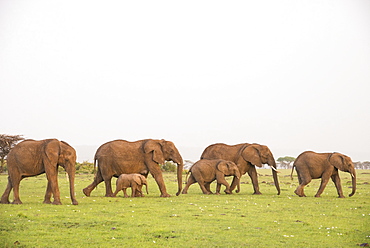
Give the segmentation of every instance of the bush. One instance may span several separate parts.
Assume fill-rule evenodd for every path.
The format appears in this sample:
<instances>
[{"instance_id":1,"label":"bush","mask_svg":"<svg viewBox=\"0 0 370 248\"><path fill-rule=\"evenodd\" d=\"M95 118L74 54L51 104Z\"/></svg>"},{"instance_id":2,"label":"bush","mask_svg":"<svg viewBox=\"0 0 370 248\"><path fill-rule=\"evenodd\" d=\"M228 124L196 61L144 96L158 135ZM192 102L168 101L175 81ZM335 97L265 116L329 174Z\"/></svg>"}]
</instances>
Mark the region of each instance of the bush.
<instances>
[{"instance_id":1,"label":"bush","mask_svg":"<svg viewBox=\"0 0 370 248\"><path fill-rule=\"evenodd\" d=\"M83 161L82 163L76 162L76 173L83 174L94 174L95 170L94 169L94 164L87 161Z\"/></svg>"},{"instance_id":2,"label":"bush","mask_svg":"<svg viewBox=\"0 0 370 248\"><path fill-rule=\"evenodd\" d=\"M166 161L163 165L159 165L161 166L161 170L164 172L176 172L177 166L176 164L170 161Z\"/></svg>"}]
</instances>

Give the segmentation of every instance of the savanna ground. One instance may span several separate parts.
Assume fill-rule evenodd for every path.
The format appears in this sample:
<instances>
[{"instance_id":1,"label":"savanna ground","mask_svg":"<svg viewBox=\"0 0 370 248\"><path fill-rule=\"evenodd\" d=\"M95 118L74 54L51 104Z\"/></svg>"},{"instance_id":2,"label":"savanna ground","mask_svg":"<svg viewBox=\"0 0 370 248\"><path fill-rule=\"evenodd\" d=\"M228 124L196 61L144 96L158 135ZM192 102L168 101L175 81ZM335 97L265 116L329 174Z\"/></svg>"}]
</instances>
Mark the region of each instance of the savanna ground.
<instances>
[{"instance_id":1,"label":"savanna ground","mask_svg":"<svg viewBox=\"0 0 370 248\"><path fill-rule=\"evenodd\" d=\"M168 192L174 196L169 198L160 198L158 188L153 178L148 176L149 194L141 198L123 198L123 192L115 198L104 198L105 188L103 183L88 197L83 196L82 189L92 182L94 176L90 174L76 175L76 192L79 205L71 205L67 180L64 174L60 174L59 181L63 205L59 206L42 204L46 186L45 175L26 179L21 182L21 195L22 205L0 204L0 247L172 247L357 247L361 244L370 243L370 170L358 170L358 192L352 197L338 199L334 185L331 181L320 198L313 197L319 186L320 180L313 180L305 190L307 198L299 198L293 193L297 185L296 173L293 181L289 178L290 170L281 170L279 177L282 195L276 195L276 190L272 183L271 170L258 170L261 191L264 195L252 195L252 186L247 175L243 176L240 194L202 195L199 187L196 183L190 187L187 195L175 196L177 185L175 174L164 174ZM349 173L341 173L342 184L345 195L350 193L351 179ZM2 194L7 182L7 174L0 176L0 189Z\"/></svg>"}]
</instances>

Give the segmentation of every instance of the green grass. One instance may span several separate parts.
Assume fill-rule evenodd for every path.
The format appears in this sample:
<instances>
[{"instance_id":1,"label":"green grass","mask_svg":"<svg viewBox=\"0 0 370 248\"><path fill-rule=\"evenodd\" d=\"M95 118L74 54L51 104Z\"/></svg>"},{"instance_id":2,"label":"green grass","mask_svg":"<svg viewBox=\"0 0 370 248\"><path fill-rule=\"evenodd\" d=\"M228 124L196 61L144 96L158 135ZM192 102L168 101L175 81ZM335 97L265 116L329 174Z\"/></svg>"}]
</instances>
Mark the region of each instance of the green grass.
<instances>
[{"instance_id":1,"label":"green grass","mask_svg":"<svg viewBox=\"0 0 370 248\"><path fill-rule=\"evenodd\" d=\"M91 197L84 197L82 189L92 182L93 175L78 175L76 179L76 192L79 205L71 205L68 190L68 184L65 175L60 175L59 182L63 205L59 206L42 204L46 186L45 175L24 179L21 183L20 195L23 205L0 205L0 247L147 247L151 246L166 247L316 247L357 247L362 243L370 243L370 184L370 171L358 171L358 191L353 197L338 199L334 185L331 181L320 198L313 197L319 186L320 180L313 180L305 190L307 198L299 198L293 193L297 185L296 173L293 181L287 176L291 172L283 169L279 176L280 184L282 191L280 196L276 196L276 190L272 184L271 170L258 170L261 191L264 195L252 196L252 186L247 175L243 176L240 194L203 195L197 183L191 186L187 195L174 196L169 198L160 198L158 188L152 176L148 178L149 194L142 198L123 198L123 192L115 198L104 198L104 184L100 184L98 188L92 192ZM175 195L177 185L174 174L165 174L165 181L169 193ZM347 196L351 191L350 174L341 173L343 190ZM2 193L6 186L7 175L0 175L0 189Z\"/></svg>"}]
</instances>

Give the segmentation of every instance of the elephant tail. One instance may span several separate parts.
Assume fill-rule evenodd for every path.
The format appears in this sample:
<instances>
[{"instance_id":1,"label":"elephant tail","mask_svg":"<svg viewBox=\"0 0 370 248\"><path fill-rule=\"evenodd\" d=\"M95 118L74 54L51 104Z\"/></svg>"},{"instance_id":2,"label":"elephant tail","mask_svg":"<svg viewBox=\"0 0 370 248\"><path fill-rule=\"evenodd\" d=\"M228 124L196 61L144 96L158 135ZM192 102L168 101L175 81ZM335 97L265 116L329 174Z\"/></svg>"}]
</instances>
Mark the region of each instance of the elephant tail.
<instances>
[{"instance_id":1,"label":"elephant tail","mask_svg":"<svg viewBox=\"0 0 370 248\"><path fill-rule=\"evenodd\" d=\"M295 166L293 163L291 174L291 176L290 174L291 180L293 180L293 174Z\"/></svg>"},{"instance_id":2,"label":"elephant tail","mask_svg":"<svg viewBox=\"0 0 370 248\"><path fill-rule=\"evenodd\" d=\"M95 174L97 170L97 159L98 158L94 157L94 163L93 174Z\"/></svg>"}]
</instances>

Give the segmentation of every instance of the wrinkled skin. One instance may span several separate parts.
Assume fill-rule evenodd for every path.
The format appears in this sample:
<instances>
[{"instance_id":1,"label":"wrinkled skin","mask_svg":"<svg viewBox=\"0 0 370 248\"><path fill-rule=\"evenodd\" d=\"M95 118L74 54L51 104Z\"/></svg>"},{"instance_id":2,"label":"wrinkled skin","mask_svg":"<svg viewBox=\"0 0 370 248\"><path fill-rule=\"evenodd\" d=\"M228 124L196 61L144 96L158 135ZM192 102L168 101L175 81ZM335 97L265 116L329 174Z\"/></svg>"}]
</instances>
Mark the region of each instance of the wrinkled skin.
<instances>
[{"instance_id":1,"label":"wrinkled skin","mask_svg":"<svg viewBox=\"0 0 370 248\"><path fill-rule=\"evenodd\" d=\"M299 155L295 161L293 166L292 173L295 167L298 175L299 185L294 193L301 197L307 197L304 193L304 188L312 179L316 179L321 178L321 184L315 196L316 197L320 197L330 179L331 178L335 185L338 193L339 198L344 198L339 175L338 169L345 172L349 172L352 177L352 193L348 196L353 196L356 191L356 174L353 162L351 160L348 156L338 153L318 153L307 151Z\"/></svg>"},{"instance_id":2,"label":"wrinkled skin","mask_svg":"<svg viewBox=\"0 0 370 248\"><path fill-rule=\"evenodd\" d=\"M171 196L167 193L161 170L159 164L162 164L166 161L172 161L178 165L177 169L178 191L176 195L180 194L182 187L182 178L183 162L182 158L174 144L172 142L164 140L156 140L148 139L134 142L131 142L123 140L117 140L106 143L99 147L95 155L94 162L98 167L94 180L90 185L86 187L83 191L86 196L90 196L92 190L103 181L105 182L106 190L105 196L112 197L113 195L111 184L112 177L118 177L122 174L128 174L137 173L147 177L148 173L150 172L154 178L161 192L161 197L167 197Z\"/></svg>"},{"instance_id":3,"label":"wrinkled skin","mask_svg":"<svg viewBox=\"0 0 370 248\"><path fill-rule=\"evenodd\" d=\"M253 186L254 190L254 194L261 194L259 189L257 172L255 166L260 167L264 164L268 164L272 168L272 172L275 186L278 192L278 196L280 193L280 188L277 175L276 168L276 163L274 158L270 150L267 146L256 144L249 144L247 143L234 145L230 145L219 143L208 146L201 155L201 159L222 159L234 162L238 167L242 176L248 172L251 179ZM238 182L234 177L231 187L231 190L234 190ZM236 191L238 194L239 190Z\"/></svg>"},{"instance_id":4,"label":"wrinkled skin","mask_svg":"<svg viewBox=\"0 0 370 248\"><path fill-rule=\"evenodd\" d=\"M226 186L225 193L231 194L230 186L226 180L224 176L234 176L238 181L241 175L238 168L234 162L217 159L215 160L202 159L197 162L190 168L189 173L191 173L182 194L187 194L187 191L191 184L198 183L201 189L204 194L211 194L210 187L210 183L217 179L216 195L220 193L221 184ZM239 189L239 183L238 186Z\"/></svg>"},{"instance_id":5,"label":"wrinkled skin","mask_svg":"<svg viewBox=\"0 0 370 248\"><path fill-rule=\"evenodd\" d=\"M143 196L142 191L142 186L145 185L146 187L146 193L148 194L147 184L147 180L146 179L143 175L135 173L136 174L121 174L117 180L116 183L116 190L113 195L114 198L118 193L121 189L124 193L124 197L128 197L126 190L131 187L132 192L131 197Z\"/></svg>"},{"instance_id":6,"label":"wrinkled skin","mask_svg":"<svg viewBox=\"0 0 370 248\"><path fill-rule=\"evenodd\" d=\"M14 147L9 153L7 157L8 173L9 174L7 187L1 199L1 203L9 203L9 194L13 188L14 196L13 204L20 204L22 203L19 196L19 188L20 182L23 178L35 176L45 173L48 181L47 189L45 194L44 203L51 203L57 205L61 205L60 194L58 186L58 166L62 166L66 171L69 177L70 193L73 205L78 205L75 195L74 188L75 169L76 159L76 150L65 142L54 139L49 139L40 141L30 140L25 140ZM55 201L51 202L51 194L54 198Z\"/></svg>"}]
</instances>

